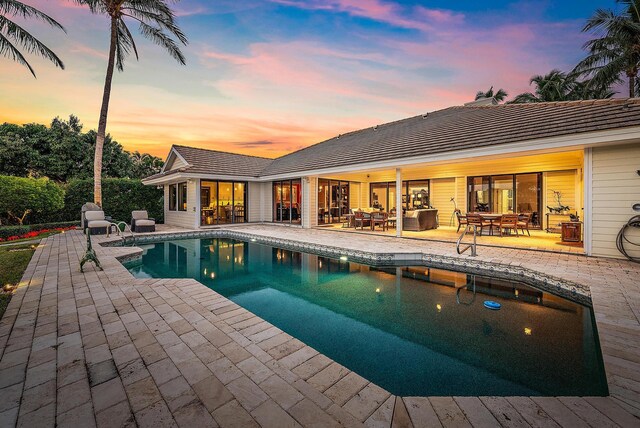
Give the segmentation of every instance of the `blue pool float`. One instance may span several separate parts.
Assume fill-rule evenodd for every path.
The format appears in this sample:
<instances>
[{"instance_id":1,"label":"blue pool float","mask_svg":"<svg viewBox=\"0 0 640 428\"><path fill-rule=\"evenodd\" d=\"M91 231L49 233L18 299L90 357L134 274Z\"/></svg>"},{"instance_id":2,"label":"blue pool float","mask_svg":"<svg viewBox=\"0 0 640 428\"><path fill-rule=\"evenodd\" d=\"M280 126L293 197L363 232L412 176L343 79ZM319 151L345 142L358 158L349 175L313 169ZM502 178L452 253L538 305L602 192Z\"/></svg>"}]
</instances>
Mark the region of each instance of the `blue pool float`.
<instances>
[{"instance_id":1,"label":"blue pool float","mask_svg":"<svg viewBox=\"0 0 640 428\"><path fill-rule=\"evenodd\" d=\"M484 306L489 309L494 310L498 310L501 308L501 304L497 302L488 300L486 301L484 301Z\"/></svg>"}]
</instances>

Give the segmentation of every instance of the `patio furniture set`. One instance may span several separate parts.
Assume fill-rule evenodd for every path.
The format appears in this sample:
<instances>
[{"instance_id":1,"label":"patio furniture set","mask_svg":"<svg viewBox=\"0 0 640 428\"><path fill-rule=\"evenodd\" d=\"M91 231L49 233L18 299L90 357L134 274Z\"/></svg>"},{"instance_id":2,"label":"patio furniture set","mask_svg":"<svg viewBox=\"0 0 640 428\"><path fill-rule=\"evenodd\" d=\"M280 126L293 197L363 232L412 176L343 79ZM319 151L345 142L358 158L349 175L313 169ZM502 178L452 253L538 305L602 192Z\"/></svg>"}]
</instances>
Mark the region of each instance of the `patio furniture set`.
<instances>
[{"instance_id":1,"label":"patio furniture set","mask_svg":"<svg viewBox=\"0 0 640 428\"><path fill-rule=\"evenodd\" d=\"M391 227L395 228L397 223L397 212L393 208L389 213L372 209L355 209L345 216L345 221L342 227L352 227L356 229L360 228L362 230L369 228L374 232L378 225L384 232ZM438 227L438 209L417 209L403 213L402 222L402 226L403 230L414 231L421 231L430 229L434 229Z\"/></svg>"},{"instance_id":2,"label":"patio furniture set","mask_svg":"<svg viewBox=\"0 0 640 428\"><path fill-rule=\"evenodd\" d=\"M88 229L91 235L109 235L114 227L119 234L121 225L126 222L116 222L110 217L106 216L103 210L93 210L82 211L82 224L84 232ZM144 210L136 210L131 213L130 228L131 232L142 233L155 231L155 219L148 217L148 212Z\"/></svg>"},{"instance_id":3,"label":"patio furniture set","mask_svg":"<svg viewBox=\"0 0 640 428\"><path fill-rule=\"evenodd\" d=\"M514 214L512 213L504 214L484 212L473 212L465 214L464 216L458 208L455 212L458 222L458 233L463 226L470 225L475 226L481 236L485 228L489 228L489 235L493 236L496 230L499 232L499 236L511 235L513 230L517 238L520 230L524 236L525 230L530 237L530 229L532 213L526 213Z\"/></svg>"}]
</instances>

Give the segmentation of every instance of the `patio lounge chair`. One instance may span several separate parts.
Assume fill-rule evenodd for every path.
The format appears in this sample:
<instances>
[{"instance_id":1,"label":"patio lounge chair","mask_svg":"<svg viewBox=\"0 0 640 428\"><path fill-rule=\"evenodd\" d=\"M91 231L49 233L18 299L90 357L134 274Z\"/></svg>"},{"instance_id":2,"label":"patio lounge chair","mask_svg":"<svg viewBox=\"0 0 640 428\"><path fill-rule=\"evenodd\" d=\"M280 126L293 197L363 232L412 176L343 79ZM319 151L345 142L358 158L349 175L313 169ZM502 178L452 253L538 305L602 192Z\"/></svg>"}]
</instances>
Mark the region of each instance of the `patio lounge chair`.
<instances>
[{"instance_id":1,"label":"patio lounge chair","mask_svg":"<svg viewBox=\"0 0 640 428\"><path fill-rule=\"evenodd\" d=\"M410 231L420 231L437 228L437 219L438 209L418 209L411 211L407 211L403 218L402 230Z\"/></svg>"},{"instance_id":2,"label":"patio lounge chair","mask_svg":"<svg viewBox=\"0 0 640 428\"><path fill-rule=\"evenodd\" d=\"M148 212L145 210L138 210L132 212L131 225L131 230L136 233L155 232L155 219L148 217Z\"/></svg>"},{"instance_id":3,"label":"patio lounge chair","mask_svg":"<svg viewBox=\"0 0 640 428\"><path fill-rule=\"evenodd\" d=\"M84 213L85 223L83 226L83 230L89 229L91 235L103 235L108 233L111 223L110 221L106 220L105 216L104 211L87 211Z\"/></svg>"}]
</instances>

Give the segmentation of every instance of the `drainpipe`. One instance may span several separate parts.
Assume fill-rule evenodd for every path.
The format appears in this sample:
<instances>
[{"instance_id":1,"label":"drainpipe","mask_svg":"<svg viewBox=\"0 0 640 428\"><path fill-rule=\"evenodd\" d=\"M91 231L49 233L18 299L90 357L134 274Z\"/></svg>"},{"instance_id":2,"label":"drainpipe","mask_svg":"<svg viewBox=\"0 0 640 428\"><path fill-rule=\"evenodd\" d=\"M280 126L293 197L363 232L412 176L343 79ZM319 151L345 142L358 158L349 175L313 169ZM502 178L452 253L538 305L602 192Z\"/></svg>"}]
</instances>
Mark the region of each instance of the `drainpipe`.
<instances>
[{"instance_id":1,"label":"drainpipe","mask_svg":"<svg viewBox=\"0 0 640 428\"><path fill-rule=\"evenodd\" d=\"M396 220L396 237L402 237L403 222L402 195L403 195L402 184L402 176L400 168L396 168Z\"/></svg>"}]
</instances>

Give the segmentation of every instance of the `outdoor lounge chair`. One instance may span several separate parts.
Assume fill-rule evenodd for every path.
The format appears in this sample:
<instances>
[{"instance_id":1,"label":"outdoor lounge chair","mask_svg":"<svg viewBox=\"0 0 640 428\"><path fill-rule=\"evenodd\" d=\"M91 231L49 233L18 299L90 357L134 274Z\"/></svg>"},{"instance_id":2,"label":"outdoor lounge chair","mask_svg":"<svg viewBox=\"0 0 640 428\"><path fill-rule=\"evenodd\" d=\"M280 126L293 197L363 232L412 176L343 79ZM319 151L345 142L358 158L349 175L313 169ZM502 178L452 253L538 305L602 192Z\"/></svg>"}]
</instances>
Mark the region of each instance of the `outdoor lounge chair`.
<instances>
[{"instance_id":1,"label":"outdoor lounge chair","mask_svg":"<svg viewBox=\"0 0 640 428\"><path fill-rule=\"evenodd\" d=\"M371 216L371 226L372 230L376 230L375 229L376 224L381 226L383 231L388 230L388 213L382 212L373 212Z\"/></svg>"},{"instance_id":2,"label":"outdoor lounge chair","mask_svg":"<svg viewBox=\"0 0 640 428\"><path fill-rule=\"evenodd\" d=\"M91 235L102 235L107 234L111 224L105 217L104 211L87 211L84 213L85 223L83 226L83 230L89 229Z\"/></svg>"},{"instance_id":3,"label":"outdoor lounge chair","mask_svg":"<svg viewBox=\"0 0 640 428\"><path fill-rule=\"evenodd\" d=\"M132 212L131 226L131 230L136 233L155 232L155 221L153 218L149 218L147 210L138 210Z\"/></svg>"}]
</instances>

